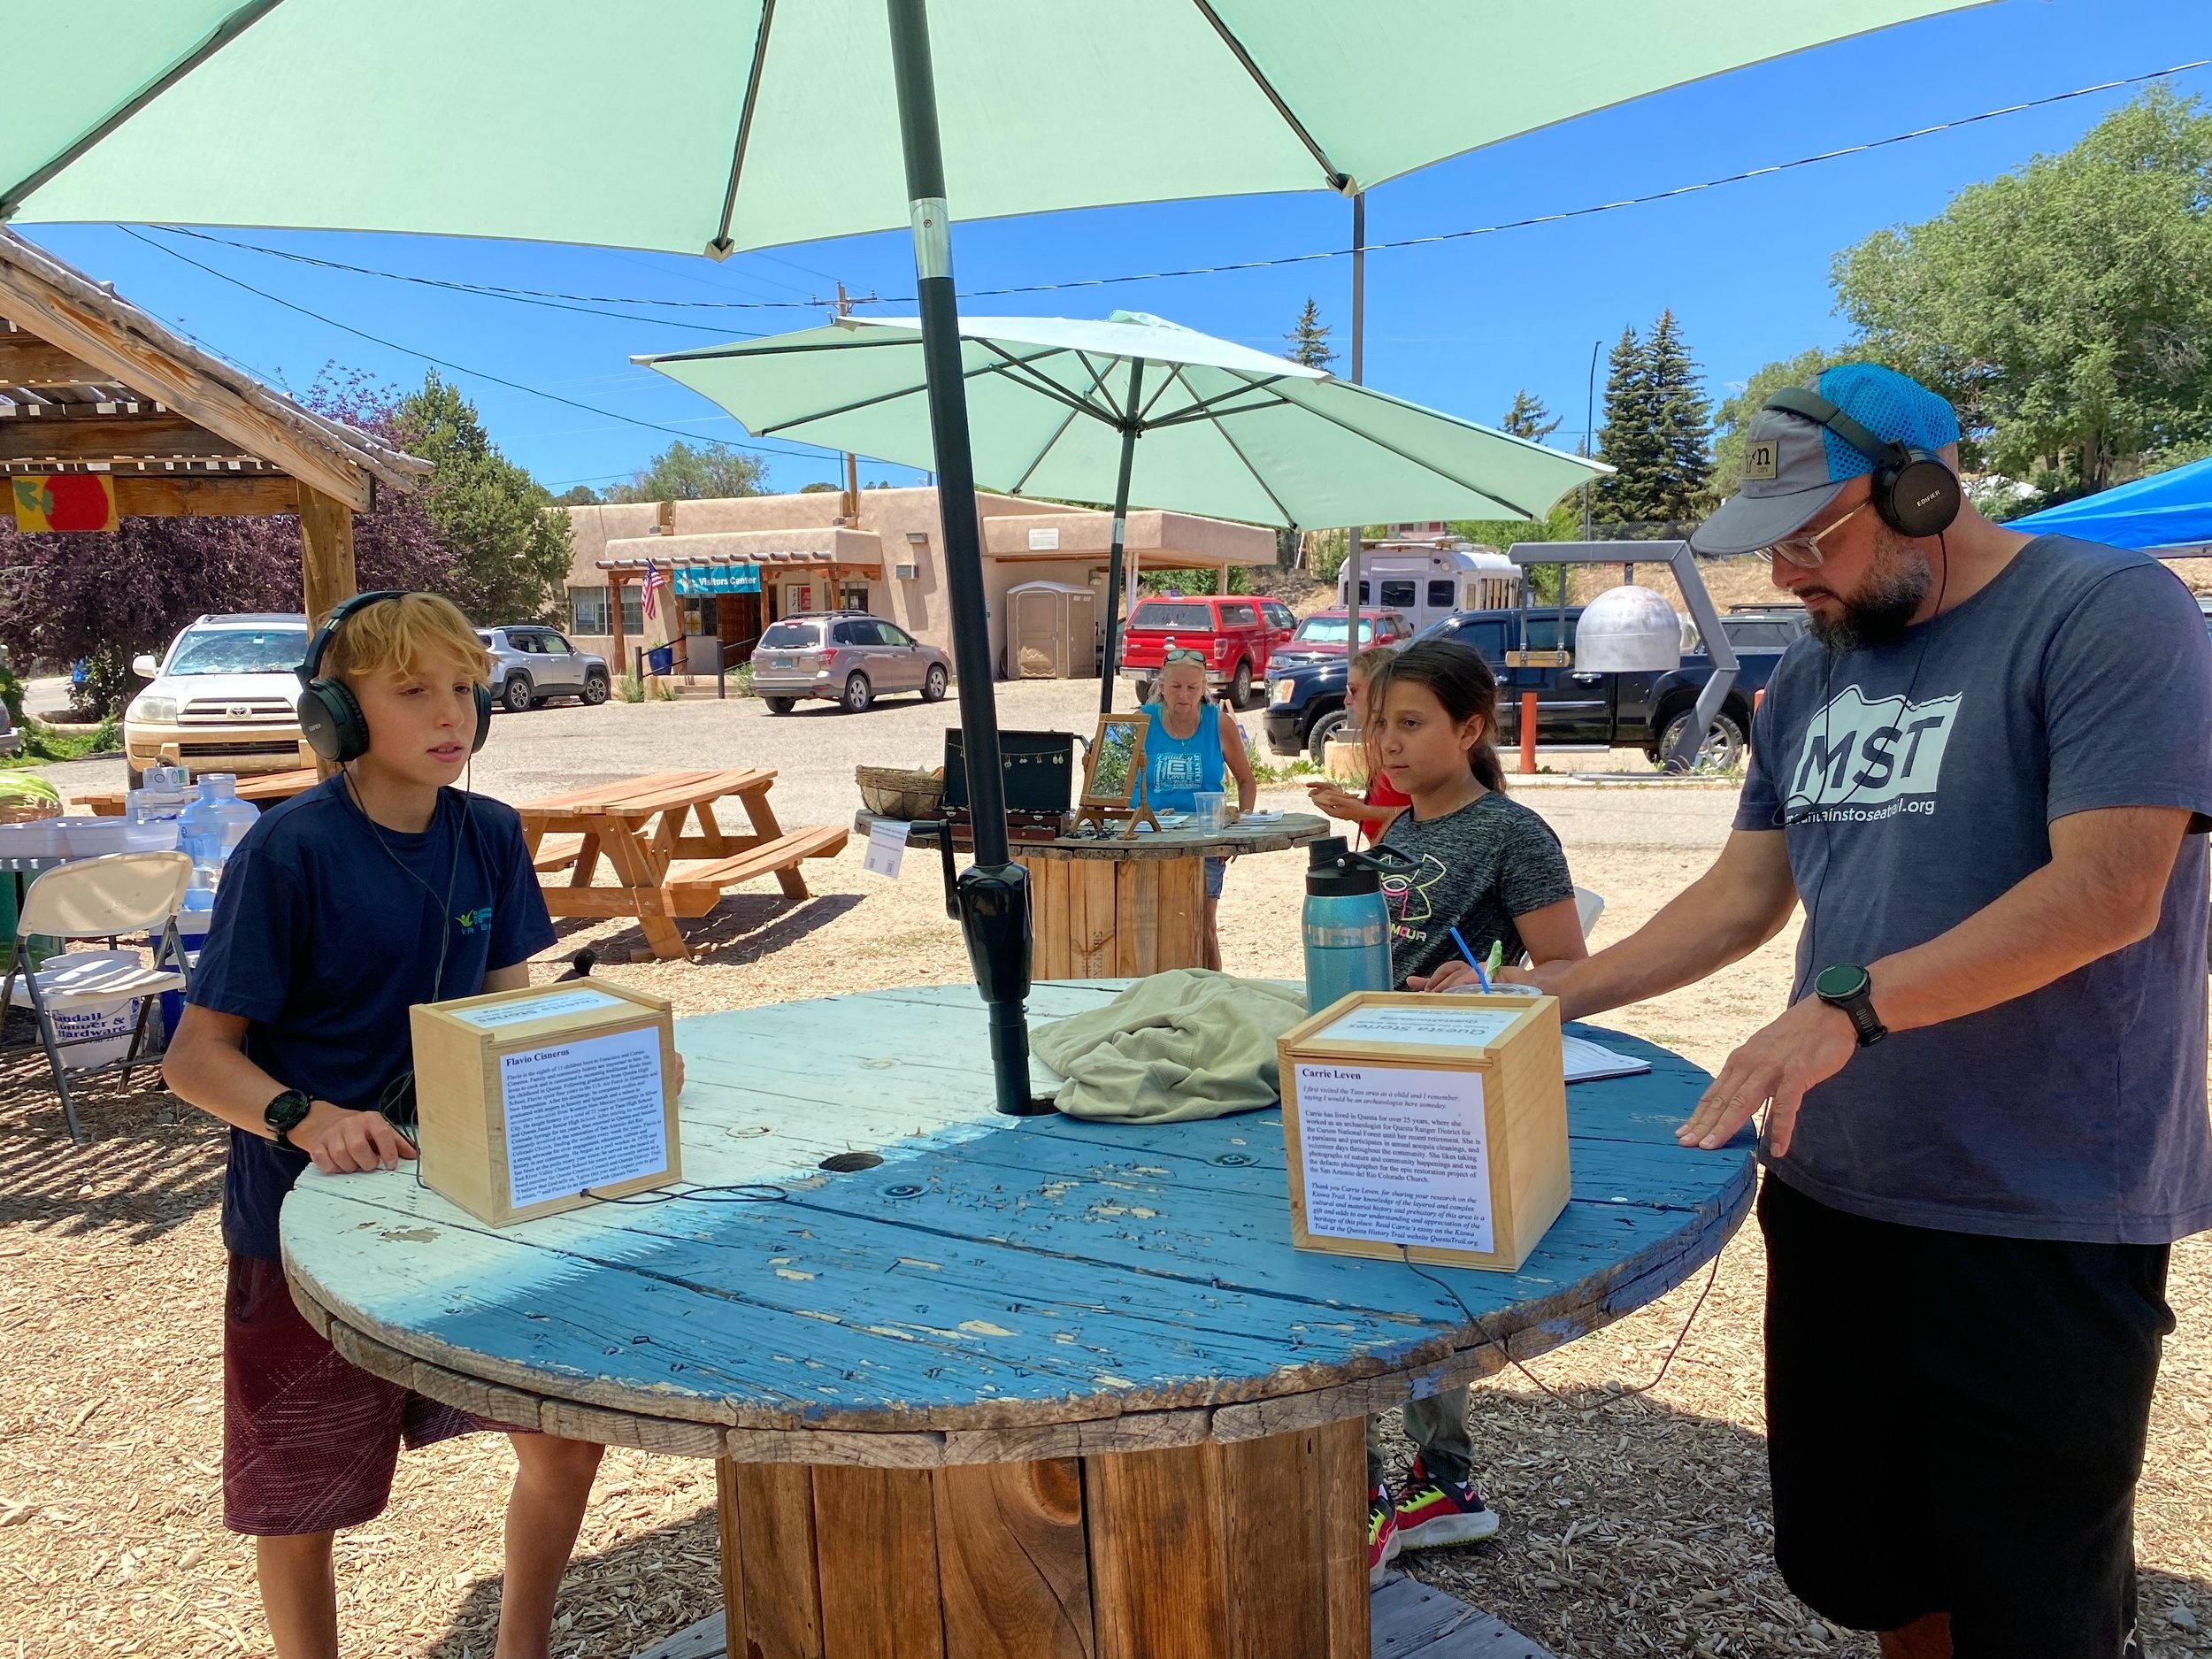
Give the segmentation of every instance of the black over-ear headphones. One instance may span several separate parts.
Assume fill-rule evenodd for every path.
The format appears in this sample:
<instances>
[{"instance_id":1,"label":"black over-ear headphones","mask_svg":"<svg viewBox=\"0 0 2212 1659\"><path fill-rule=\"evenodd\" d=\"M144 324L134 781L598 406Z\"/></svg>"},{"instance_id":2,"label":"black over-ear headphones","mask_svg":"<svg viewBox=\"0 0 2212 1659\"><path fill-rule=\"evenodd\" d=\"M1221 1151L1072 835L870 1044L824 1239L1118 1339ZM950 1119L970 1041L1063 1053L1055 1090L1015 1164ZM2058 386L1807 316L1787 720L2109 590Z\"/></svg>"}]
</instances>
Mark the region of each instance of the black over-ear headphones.
<instances>
[{"instance_id":1,"label":"black over-ear headphones","mask_svg":"<svg viewBox=\"0 0 2212 1659\"><path fill-rule=\"evenodd\" d=\"M295 670L304 687L296 703L303 736L316 754L326 761L342 765L365 755L369 748L369 730L357 698L342 681L321 675L323 660L332 638L349 618L371 605L407 596L403 590L378 590L352 595L336 606L310 641L303 662ZM489 734L493 701L488 685L479 682L472 687L475 725L470 753L480 750Z\"/></svg>"},{"instance_id":2,"label":"black over-ear headphones","mask_svg":"<svg viewBox=\"0 0 2212 1659\"><path fill-rule=\"evenodd\" d=\"M1958 477L1943 460L1930 452L1876 436L1869 428L1816 392L1802 388L1784 388L1769 397L1763 407L1799 416L1832 433L1875 464L1870 501L1879 518L1899 534L1910 538L1937 536L1950 526L1961 510L1962 496Z\"/></svg>"}]
</instances>

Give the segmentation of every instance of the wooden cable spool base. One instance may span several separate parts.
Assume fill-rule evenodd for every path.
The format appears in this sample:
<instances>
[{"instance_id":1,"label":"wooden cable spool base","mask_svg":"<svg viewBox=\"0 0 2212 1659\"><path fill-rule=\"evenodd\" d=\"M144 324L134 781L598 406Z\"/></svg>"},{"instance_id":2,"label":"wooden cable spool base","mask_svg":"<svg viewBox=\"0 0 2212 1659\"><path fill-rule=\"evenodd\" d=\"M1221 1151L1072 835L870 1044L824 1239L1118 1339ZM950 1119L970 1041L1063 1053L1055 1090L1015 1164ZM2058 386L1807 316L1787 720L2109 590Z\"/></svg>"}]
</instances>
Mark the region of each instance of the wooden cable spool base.
<instances>
[{"instance_id":1,"label":"wooden cable spool base","mask_svg":"<svg viewBox=\"0 0 2212 1659\"><path fill-rule=\"evenodd\" d=\"M283 1210L286 1266L305 1316L359 1365L495 1422L716 1461L730 1653L779 1659L865 1654L1099 1659L1367 1659L1363 1421L1367 1413L1480 1376L1599 1327L1679 1284L1715 1255L1749 1208L1755 1178L1747 1142L1715 1155L1679 1148L1671 1132L1708 1080L1694 1066L1634 1040L1594 1033L1653 1060L1651 1075L1575 1086L1570 1100L1576 1195L1518 1275L1439 1270L1450 1292L1394 1263L1291 1250L1279 1114L1148 1125L993 1115L979 1005L971 987L945 986L763 1008L682 1021L684 1168L703 1187L774 1182L764 1202L596 1207L502 1233L478 1225L402 1174L303 1178ZM1031 1012L1039 1022L1096 1007L1121 987L1110 982L1037 986Z\"/></svg>"}]
</instances>

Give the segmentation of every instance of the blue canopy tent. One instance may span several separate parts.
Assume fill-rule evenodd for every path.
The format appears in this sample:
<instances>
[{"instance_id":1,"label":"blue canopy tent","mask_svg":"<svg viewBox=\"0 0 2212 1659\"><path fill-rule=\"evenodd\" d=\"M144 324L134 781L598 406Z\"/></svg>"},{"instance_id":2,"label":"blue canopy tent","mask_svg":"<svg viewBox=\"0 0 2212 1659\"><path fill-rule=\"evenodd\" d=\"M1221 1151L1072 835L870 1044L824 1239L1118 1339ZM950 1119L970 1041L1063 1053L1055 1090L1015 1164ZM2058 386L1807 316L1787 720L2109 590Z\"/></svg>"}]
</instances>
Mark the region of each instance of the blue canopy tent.
<instances>
[{"instance_id":1,"label":"blue canopy tent","mask_svg":"<svg viewBox=\"0 0 2212 1659\"><path fill-rule=\"evenodd\" d=\"M2006 527L2034 534L2061 534L2125 548L2151 550L2193 549L2212 543L2212 458L2164 471L2105 491L2008 521Z\"/></svg>"}]
</instances>

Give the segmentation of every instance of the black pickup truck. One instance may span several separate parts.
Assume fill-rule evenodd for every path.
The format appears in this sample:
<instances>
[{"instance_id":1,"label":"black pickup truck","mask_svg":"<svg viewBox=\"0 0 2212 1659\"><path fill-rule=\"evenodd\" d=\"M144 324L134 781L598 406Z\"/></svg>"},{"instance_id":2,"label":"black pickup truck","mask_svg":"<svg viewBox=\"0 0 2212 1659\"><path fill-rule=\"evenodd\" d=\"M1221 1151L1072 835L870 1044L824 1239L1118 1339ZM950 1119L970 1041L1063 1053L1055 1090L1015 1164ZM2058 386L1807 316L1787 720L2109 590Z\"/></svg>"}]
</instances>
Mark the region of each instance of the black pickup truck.
<instances>
[{"instance_id":1,"label":"black pickup truck","mask_svg":"<svg viewBox=\"0 0 2212 1659\"><path fill-rule=\"evenodd\" d=\"M1507 667L1509 650L1567 651L1571 664L1580 607L1569 607L1563 620L1557 610L1466 611L1440 618L1417 637L1457 641L1479 650L1499 677L1501 743L1517 742L1520 695L1535 691L1540 745L1640 748L1655 764L1689 717L1712 666L1703 649L1686 652L1676 670L1640 673L1592 672L1567 667ZM1721 618L1740 662L1739 671L1708 733L1698 760L1700 769L1727 770L1743 755L1755 695L1764 687L1783 649L1804 630L1804 612L1798 607L1759 607L1732 611ZM1318 763L1326 740L1344 725L1345 665L1340 659L1309 664L1270 675L1264 723L1269 749L1279 756L1307 754Z\"/></svg>"}]
</instances>

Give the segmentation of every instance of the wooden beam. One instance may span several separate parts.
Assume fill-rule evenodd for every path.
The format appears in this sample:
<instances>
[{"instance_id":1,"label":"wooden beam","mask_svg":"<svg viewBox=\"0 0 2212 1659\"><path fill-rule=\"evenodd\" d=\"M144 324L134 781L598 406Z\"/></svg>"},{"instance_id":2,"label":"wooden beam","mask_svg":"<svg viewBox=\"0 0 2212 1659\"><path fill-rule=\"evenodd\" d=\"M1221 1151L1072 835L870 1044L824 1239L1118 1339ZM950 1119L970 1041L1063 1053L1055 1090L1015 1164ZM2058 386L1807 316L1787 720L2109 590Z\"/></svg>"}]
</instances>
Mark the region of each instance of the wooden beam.
<instances>
[{"instance_id":1,"label":"wooden beam","mask_svg":"<svg viewBox=\"0 0 2212 1659\"><path fill-rule=\"evenodd\" d=\"M243 457L236 442L207 430L186 417L172 412L154 415L81 418L0 418L0 461L14 463L35 461L108 461L125 457L167 457L201 458Z\"/></svg>"},{"instance_id":2,"label":"wooden beam","mask_svg":"<svg viewBox=\"0 0 2212 1659\"><path fill-rule=\"evenodd\" d=\"M125 517L212 516L274 516L296 513L299 511L299 486L280 473L247 476L177 475L168 476L113 473L118 515Z\"/></svg>"},{"instance_id":3,"label":"wooden beam","mask_svg":"<svg viewBox=\"0 0 2212 1659\"><path fill-rule=\"evenodd\" d=\"M357 592L352 513L348 506L303 482L297 484L298 507L302 535L303 606L312 626L319 626L336 604Z\"/></svg>"},{"instance_id":4,"label":"wooden beam","mask_svg":"<svg viewBox=\"0 0 2212 1659\"><path fill-rule=\"evenodd\" d=\"M0 335L0 384L35 388L81 385L113 385L114 377L32 334L18 332Z\"/></svg>"},{"instance_id":5,"label":"wooden beam","mask_svg":"<svg viewBox=\"0 0 2212 1659\"><path fill-rule=\"evenodd\" d=\"M0 259L0 312L17 326L85 360L143 396L164 403L229 439L234 449L273 462L301 482L355 510L366 511L371 504L372 474L330 446L307 442L234 390L178 360L157 345L119 326L12 263Z\"/></svg>"}]
</instances>

